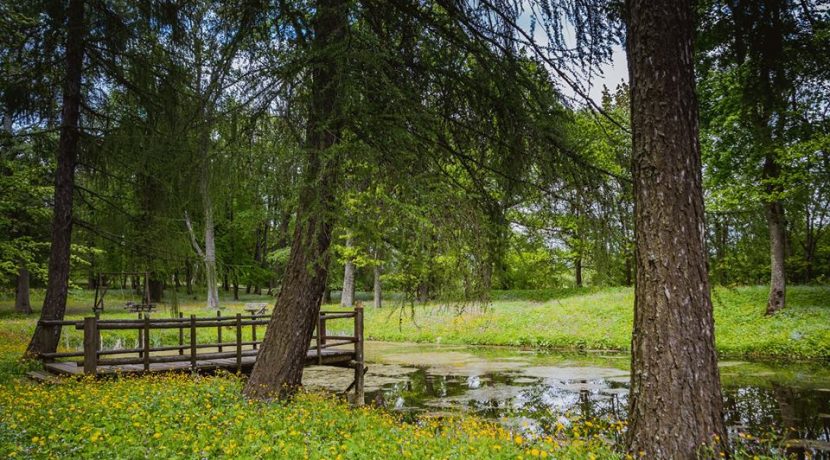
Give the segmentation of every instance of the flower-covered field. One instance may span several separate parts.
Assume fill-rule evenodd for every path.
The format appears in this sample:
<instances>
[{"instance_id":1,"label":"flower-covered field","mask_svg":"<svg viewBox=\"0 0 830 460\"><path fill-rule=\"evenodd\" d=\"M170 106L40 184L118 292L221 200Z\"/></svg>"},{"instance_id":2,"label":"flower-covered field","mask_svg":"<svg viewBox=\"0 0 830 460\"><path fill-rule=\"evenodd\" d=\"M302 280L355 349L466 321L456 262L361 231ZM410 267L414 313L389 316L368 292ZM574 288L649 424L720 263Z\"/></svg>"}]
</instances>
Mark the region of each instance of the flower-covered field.
<instances>
[{"instance_id":1,"label":"flower-covered field","mask_svg":"<svg viewBox=\"0 0 830 460\"><path fill-rule=\"evenodd\" d=\"M470 416L435 417L425 416L414 422L403 421L401 415L373 407L354 408L338 397L321 393L302 393L289 403L248 401L240 394L245 378L233 375L197 376L186 374L108 379L63 379L53 384L39 384L25 378L26 371L40 367L37 363L19 361L34 325L34 318L0 317L0 458L195 458L372 459L410 458L423 459L547 458L568 459L600 459L631 458L621 452L620 442L625 430L625 422L612 420L567 420L552 427L550 433L528 434L509 430L495 423ZM769 453L781 452L773 438L734 437L732 458L768 458ZM720 452L709 452L710 456L720 457Z\"/></svg>"},{"instance_id":2,"label":"flower-covered field","mask_svg":"<svg viewBox=\"0 0 830 460\"><path fill-rule=\"evenodd\" d=\"M27 370L36 368L38 364L19 361L31 330L19 320L0 320L0 458L200 458L365 459L568 458L577 459L620 458L611 449L608 439L599 435L574 437L573 431L562 429L553 436L543 436L532 439L475 417L425 417L414 423L403 422L399 415L373 407L354 408L338 397L321 393L302 393L289 403L248 401L242 395L243 377L227 374L208 376L177 374L97 380L88 379L64 379L54 384L37 384L23 376Z\"/></svg>"},{"instance_id":3,"label":"flower-covered field","mask_svg":"<svg viewBox=\"0 0 830 460\"><path fill-rule=\"evenodd\" d=\"M401 422L397 416L374 408L353 408L339 398L318 393L302 393L289 403L263 403L246 400L241 395L242 380L232 375L201 377L174 375L94 381L85 378L52 385L34 384L17 379L0 389L0 453L4 457L42 458L59 457L88 458L297 458L548 458L608 458L614 456L600 437L573 439L546 437L530 441L497 425L474 418L425 418L414 424Z\"/></svg>"}]
</instances>

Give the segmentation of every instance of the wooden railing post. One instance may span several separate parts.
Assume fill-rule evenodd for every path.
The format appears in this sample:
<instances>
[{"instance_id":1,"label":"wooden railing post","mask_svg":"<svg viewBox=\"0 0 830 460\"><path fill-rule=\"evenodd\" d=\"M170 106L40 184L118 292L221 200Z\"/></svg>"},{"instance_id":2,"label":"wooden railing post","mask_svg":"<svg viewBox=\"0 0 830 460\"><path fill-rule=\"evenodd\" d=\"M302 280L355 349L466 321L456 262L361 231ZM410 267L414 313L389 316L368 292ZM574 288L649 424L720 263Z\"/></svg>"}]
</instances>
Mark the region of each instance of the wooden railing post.
<instances>
[{"instance_id":1,"label":"wooden railing post","mask_svg":"<svg viewBox=\"0 0 830 460\"><path fill-rule=\"evenodd\" d=\"M252 337L253 349L256 350L257 348L257 339L256 326L257 316L255 313L252 317Z\"/></svg>"},{"instance_id":2,"label":"wooden railing post","mask_svg":"<svg viewBox=\"0 0 830 460\"><path fill-rule=\"evenodd\" d=\"M197 372L196 339L196 315L191 315L190 326L190 344L191 364L192 372Z\"/></svg>"},{"instance_id":3,"label":"wooden railing post","mask_svg":"<svg viewBox=\"0 0 830 460\"><path fill-rule=\"evenodd\" d=\"M143 354L144 363L143 363L145 371L149 371L150 365L150 320L149 315L145 315L144 318L143 332L144 331L143 338L143 342L144 356Z\"/></svg>"},{"instance_id":4,"label":"wooden railing post","mask_svg":"<svg viewBox=\"0 0 830 460\"><path fill-rule=\"evenodd\" d=\"M179 347L179 355L183 355L184 334L183 329L183 322L181 321L183 318L183 313L179 311L178 315L179 321L180 319L179 326L179 339L178 343Z\"/></svg>"},{"instance_id":5,"label":"wooden railing post","mask_svg":"<svg viewBox=\"0 0 830 460\"><path fill-rule=\"evenodd\" d=\"M237 312L236 317L236 354L237 372L241 372L242 368L242 335L241 314Z\"/></svg>"},{"instance_id":6,"label":"wooden railing post","mask_svg":"<svg viewBox=\"0 0 830 460\"><path fill-rule=\"evenodd\" d=\"M83 341L84 355L84 373L87 375L97 375L97 366L99 342L98 328L97 321L98 321L97 317L86 317L84 320L84 337Z\"/></svg>"},{"instance_id":7,"label":"wooden railing post","mask_svg":"<svg viewBox=\"0 0 830 460\"><path fill-rule=\"evenodd\" d=\"M137 337L138 341L136 349L137 348L143 348L142 335L142 330L138 328L137 333ZM142 312L138 312L138 318L140 321L143 317L143 316ZM143 357L143 352L139 350L139 357Z\"/></svg>"},{"instance_id":8,"label":"wooden railing post","mask_svg":"<svg viewBox=\"0 0 830 460\"><path fill-rule=\"evenodd\" d=\"M325 313L318 314L317 329L316 349L318 361L318 365L322 365L322 345L325 344L325 321L326 323Z\"/></svg>"},{"instance_id":9,"label":"wooden railing post","mask_svg":"<svg viewBox=\"0 0 830 460\"><path fill-rule=\"evenodd\" d=\"M218 352L222 352L223 351L222 340L222 326L221 322L219 318L221 318L221 311L217 310L217 320L218 324L217 329L217 342L219 343L218 348Z\"/></svg>"},{"instance_id":10,"label":"wooden railing post","mask_svg":"<svg viewBox=\"0 0 830 460\"><path fill-rule=\"evenodd\" d=\"M354 335L355 335L355 397L354 404L361 407L364 403L364 348L363 327L364 311L362 305L356 305L355 310Z\"/></svg>"}]
</instances>

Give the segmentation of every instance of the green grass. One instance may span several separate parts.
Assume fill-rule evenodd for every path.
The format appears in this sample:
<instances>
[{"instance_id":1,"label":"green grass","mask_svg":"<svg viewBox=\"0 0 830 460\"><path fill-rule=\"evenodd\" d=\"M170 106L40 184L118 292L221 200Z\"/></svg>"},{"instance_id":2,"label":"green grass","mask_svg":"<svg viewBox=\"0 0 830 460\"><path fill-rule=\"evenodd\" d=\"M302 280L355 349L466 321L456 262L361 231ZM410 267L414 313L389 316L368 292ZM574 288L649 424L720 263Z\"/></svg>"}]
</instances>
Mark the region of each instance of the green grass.
<instances>
[{"instance_id":1,"label":"green grass","mask_svg":"<svg viewBox=\"0 0 830 460\"><path fill-rule=\"evenodd\" d=\"M319 393L301 394L288 404L246 401L241 394L242 380L231 375L196 378L181 374L138 378L123 378L101 382L74 380L58 386L34 385L19 382L0 388L0 456L34 458L65 456L76 458L372 458L516 458L531 452L564 455L574 458L589 458L589 451L603 448L594 441L589 446L557 448L553 441L540 440L530 443L495 425L475 418L427 419L416 425L403 422L390 413L370 408L354 409L340 399Z\"/></svg>"},{"instance_id":2,"label":"green grass","mask_svg":"<svg viewBox=\"0 0 830 460\"><path fill-rule=\"evenodd\" d=\"M629 350L633 315L634 294L631 288L598 288L525 291L495 291L492 302L488 307L429 304L411 306L389 301L383 309L366 308L365 334L373 340L482 345L497 345L569 350ZM763 316L767 293L766 286L732 288L716 288L713 292L717 349L722 356L743 358L821 360L830 359L830 286L793 286L788 289L787 308L773 317ZM90 314L93 294L89 291L77 290L70 294L66 318L79 319ZM12 299L0 300L0 319L4 319L9 327L30 330L34 318L11 313ZM135 317L118 306L132 298L130 294L115 290L108 294L108 306L103 318ZM222 298L223 315L242 313L245 302L273 302L273 297L244 295L239 301ZM195 314L201 316L210 314L198 297L180 295L180 309L186 315ZM129 346L135 339L131 333L108 332L104 337L105 345L119 339ZM63 347L70 349L80 345L81 335L79 331L66 331ZM351 326L350 320L341 320L328 325L331 332L348 331ZM216 340L216 331L200 329L198 340L203 343ZM162 331L164 343L175 343L177 331ZM34 291L33 305L40 305L42 292ZM170 315L163 308L154 317ZM232 328L227 328L225 340L231 339Z\"/></svg>"},{"instance_id":3,"label":"green grass","mask_svg":"<svg viewBox=\"0 0 830 460\"><path fill-rule=\"evenodd\" d=\"M58 384L34 384L22 376L38 363L19 361L37 317L13 314L8 299L0 303L0 456L24 458L70 457L75 458L371 458L551 458L574 459L621 458L618 443L625 424L610 421L575 421L570 427L530 439L473 416L442 418L423 417L411 423L390 412L374 408L353 409L342 399L318 393L302 394L290 403L246 401L240 394L245 378L228 374L197 378L186 374L164 376L122 377L104 380L64 379ZM498 293L496 302L486 310L469 309L461 314L457 308L432 305L409 308L367 309L366 331L370 337L392 340L578 348L626 349L629 338L633 292L618 288L602 290ZM800 287L791 289L789 309L776 318L761 318L765 294L762 287L715 291L720 349L730 352L777 356L827 357L828 290ZM78 291L71 295L67 318L80 318L89 314L91 293ZM766 458L767 447L746 448L737 443L733 458ZM198 299L181 299L184 314L208 314ZM226 302L224 315L241 312L244 301L270 301L266 298L250 296L237 303ZM135 316L112 307L105 314L106 318ZM211 339L209 330L199 341ZM557 299L539 301L552 294Z\"/></svg>"},{"instance_id":4,"label":"green grass","mask_svg":"<svg viewBox=\"0 0 830 460\"><path fill-rule=\"evenodd\" d=\"M623 457L613 450L611 436L618 437L623 425L599 425L608 436L588 437L577 438L572 431L578 424L567 430L531 439L471 415L446 418L421 417L414 423L405 421L397 414L373 407L353 408L342 399L324 393L302 393L288 403L248 401L241 394L244 377L227 374L193 377L188 374L123 377L101 380L65 378L56 384L35 384L24 377L25 371L39 367L37 363L19 361L31 332L32 319L0 319L0 458L289 458L293 459L484 458L500 459L533 458L591 459Z\"/></svg>"},{"instance_id":5,"label":"green grass","mask_svg":"<svg viewBox=\"0 0 830 460\"><path fill-rule=\"evenodd\" d=\"M630 288L607 288L601 289L546 291L518 291L496 292L493 303L486 308L437 305L402 306L393 304L379 310L367 308L365 332L372 340L403 341L481 345L497 345L560 349L629 351L630 347L633 313L634 291ZM717 348L722 356L776 359L830 359L830 287L794 286L788 289L788 307L774 317L763 316L767 293L766 287L716 288L713 293Z\"/></svg>"}]
</instances>

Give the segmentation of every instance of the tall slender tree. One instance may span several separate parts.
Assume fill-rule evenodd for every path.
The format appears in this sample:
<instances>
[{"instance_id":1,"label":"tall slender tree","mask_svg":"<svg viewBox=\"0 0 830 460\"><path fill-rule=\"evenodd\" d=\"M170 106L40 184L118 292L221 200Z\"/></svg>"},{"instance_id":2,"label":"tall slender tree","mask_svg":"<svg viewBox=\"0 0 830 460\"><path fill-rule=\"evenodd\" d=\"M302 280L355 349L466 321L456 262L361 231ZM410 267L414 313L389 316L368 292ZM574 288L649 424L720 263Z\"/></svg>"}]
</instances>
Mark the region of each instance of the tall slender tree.
<instances>
[{"instance_id":1,"label":"tall slender tree","mask_svg":"<svg viewBox=\"0 0 830 460\"><path fill-rule=\"evenodd\" d=\"M41 319L62 319L65 313L70 271L70 253L73 218L73 201L75 168L79 150L80 132L81 85L83 69L85 27L84 20L84 0L70 0L67 7L67 28L65 53L66 71L63 87L62 118L55 176L54 205L52 228L52 243L48 269L48 281L43 307L41 311ZM45 352L54 352L57 348L61 332L60 326L43 326L39 322L25 353L30 356L35 356Z\"/></svg>"},{"instance_id":2,"label":"tall slender tree","mask_svg":"<svg viewBox=\"0 0 830 460\"><path fill-rule=\"evenodd\" d=\"M694 15L692 1L660 0L628 0L626 4L627 48L631 86L631 111L633 135L633 167L637 272L636 278L628 441L628 451L654 459L694 459L701 447L725 436L721 391L714 339L714 325L703 239L704 218L697 108L693 63Z\"/></svg>"},{"instance_id":3,"label":"tall slender tree","mask_svg":"<svg viewBox=\"0 0 830 460\"><path fill-rule=\"evenodd\" d=\"M338 156L336 150L343 128L343 91L348 2L344 0L318 0L315 5L311 42L312 60L310 97L306 133L306 160L291 253L273 314L253 371L244 389L246 396L255 398L284 397L292 395L301 384L304 361L319 312L328 273L331 240L335 217L336 192L339 179Z\"/></svg>"}]
</instances>

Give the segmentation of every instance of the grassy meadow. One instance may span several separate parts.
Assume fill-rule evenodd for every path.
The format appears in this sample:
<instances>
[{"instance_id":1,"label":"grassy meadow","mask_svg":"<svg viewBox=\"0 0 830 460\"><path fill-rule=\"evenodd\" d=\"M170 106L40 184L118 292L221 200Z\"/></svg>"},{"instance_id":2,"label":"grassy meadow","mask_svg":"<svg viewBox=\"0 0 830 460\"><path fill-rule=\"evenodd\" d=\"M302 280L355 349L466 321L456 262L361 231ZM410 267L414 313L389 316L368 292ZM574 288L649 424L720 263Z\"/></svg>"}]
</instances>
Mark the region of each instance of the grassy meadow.
<instances>
[{"instance_id":1,"label":"grassy meadow","mask_svg":"<svg viewBox=\"0 0 830 460\"><path fill-rule=\"evenodd\" d=\"M373 340L516 346L555 349L629 351L632 329L634 292L632 288L606 288L599 289L544 291L516 291L494 292L493 301L489 306L451 305L403 305L393 302L379 310L367 307L365 332ZM830 287L794 286L788 289L787 308L772 318L764 316L767 293L767 287L715 288L712 295L715 319L717 349L722 356L767 359L830 359Z\"/></svg>"},{"instance_id":2,"label":"grassy meadow","mask_svg":"<svg viewBox=\"0 0 830 460\"><path fill-rule=\"evenodd\" d=\"M63 378L58 383L38 384L24 377L27 371L39 368L38 363L20 360L36 319L11 313L4 302L0 324L0 458L287 458L297 459L480 458L505 459L528 458L559 458L576 459L623 458L611 448L623 425L591 424L580 433L578 422L551 435L532 439L491 422L468 416L445 418L422 417L416 423L404 422L400 415L373 407L354 408L342 398L322 393L302 393L289 403L248 401L240 394L245 377L229 374L193 377L188 374L121 377L102 380ZM78 318L88 314L87 293L75 293L71 300L67 317ZM224 313L241 312L245 301L260 300L250 295L239 304L228 304ZM184 313L205 313L198 301L181 306ZM104 313L106 318L135 316L117 310ZM592 428L598 436L585 436Z\"/></svg>"},{"instance_id":3,"label":"grassy meadow","mask_svg":"<svg viewBox=\"0 0 830 460\"><path fill-rule=\"evenodd\" d=\"M394 299L387 299L382 309L371 308L371 301L364 301L366 312L365 334L371 340L429 343L512 346L543 349L629 351L632 327L634 292L631 287L519 291L494 291L492 303L484 305L442 303L406 304ZM787 308L773 317L763 316L767 294L765 285L733 288L717 287L712 294L716 327L716 343L719 353L725 357L786 360L830 360L830 286L793 286L788 289ZM30 332L36 318L14 313L12 299L0 299L0 315L6 328ZM107 296L107 304L103 318L136 318L135 314L125 312L122 305L127 301L138 301L135 295L114 289ZM66 318L78 319L91 314L92 292L84 290L70 292ZM245 314L244 304L250 302L273 303L273 297L242 294L236 302L222 291L223 315ZM179 309L185 315L208 315L200 296L178 295ZM66 328L63 347L71 348L80 344L81 332ZM109 331L103 340L128 342L135 339L130 335ZM351 320L332 321L329 325L331 332L351 328ZM200 329L199 341L215 340L215 332ZM162 304L153 317L169 316L169 305ZM176 330L169 330L158 340L175 341ZM42 292L33 291L33 307L39 308ZM323 309L338 310L339 305L326 305Z\"/></svg>"},{"instance_id":4,"label":"grassy meadow","mask_svg":"<svg viewBox=\"0 0 830 460\"><path fill-rule=\"evenodd\" d=\"M8 458L144 458L158 456L169 458L294 458L331 459L380 458L550 458L573 459L623 458L618 449L625 423L605 420L575 420L541 436L527 436L474 416L422 417L413 423L381 408L353 408L342 398L320 393L303 393L289 403L246 401L240 393L245 377L228 374L194 377L186 374L143 377L122 377L104 380L62 379L56 384L37 384L24 377L25 372L38 367L38 363L19 360L37 317L12 313L11 298L0 302L0 456ZM629 339L633 290L615 288L598 290L568 291L497 292L488 307L431 304L409 307L390 300L382 310L367 307L366 332L371 339L535 347L626 350ZM827 358L830 340L830 294L826 288L796 286L790 290L788 309L775 318L763 318L764 288L717 289L714 294L719 348L722 353L763 357ZM90 315L91 292L72 291L67 315L70 319ZM118 306L131 298L116 292L110 294L105 318L135 317ZM767 458L764 452L773 452L756 440L753 448L737 444L733 458ZM266 297L247 295L237 302L224 299L224 314L241 313L245 302L271 301ZM183 314L207 314L199 298L179 297ZM68 330L61 347L73 348L80 333ZM154 316L171 314L164 306ZM39 291L34 294L35 305L41 301ZM131 338L115 336L110 340Z\"/></svg>"}]
</instances>

